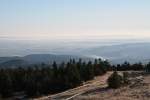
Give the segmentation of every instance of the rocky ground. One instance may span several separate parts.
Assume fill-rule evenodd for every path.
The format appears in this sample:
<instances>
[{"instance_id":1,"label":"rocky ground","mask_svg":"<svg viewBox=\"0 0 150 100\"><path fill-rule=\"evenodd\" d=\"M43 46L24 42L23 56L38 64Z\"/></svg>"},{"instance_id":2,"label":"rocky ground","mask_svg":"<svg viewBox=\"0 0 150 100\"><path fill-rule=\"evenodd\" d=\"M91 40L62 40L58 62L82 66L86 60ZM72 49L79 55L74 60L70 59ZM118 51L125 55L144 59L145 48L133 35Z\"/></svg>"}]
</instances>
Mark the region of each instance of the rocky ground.
<instances>
[{"instance_id":1,"label":"rocky ground","mask_svg":"<svg viewBox=\"0 0 150 100\"><path fill-rule=\"evenodd\" d=\"M130 84L120 87L122 88L116 89L109 89L107 85L107 81L108 77L113 73L111 72L109 72L106 74L105 75L96 77L95 79L87 82L82 86L72 89L68 90L64 92L53 95L45 96L40 98L34 99L37 100L150 100L150 74L145 74L145 72L140 72L130 71L129 73L128 71L130 78L129 76ZM122 74L124 72L119 72L119 74Z\"/></svg>"},{"instance_id":2,"label":"rocky ground","mask_svg":"<svg viewBox=\"0 0 150 100\"><path fill-rule=\"evenodd\" d=\"M73 100L150 100L150 75L145 75L144 73L144 75L138 72L134 72L132 75L132 77L130 79L131 81L129 85L121 87L120 89L109 89L106 87L101 87L94 90L89 91L85 93L74 98Z\"/></svg>"}]
</instances>

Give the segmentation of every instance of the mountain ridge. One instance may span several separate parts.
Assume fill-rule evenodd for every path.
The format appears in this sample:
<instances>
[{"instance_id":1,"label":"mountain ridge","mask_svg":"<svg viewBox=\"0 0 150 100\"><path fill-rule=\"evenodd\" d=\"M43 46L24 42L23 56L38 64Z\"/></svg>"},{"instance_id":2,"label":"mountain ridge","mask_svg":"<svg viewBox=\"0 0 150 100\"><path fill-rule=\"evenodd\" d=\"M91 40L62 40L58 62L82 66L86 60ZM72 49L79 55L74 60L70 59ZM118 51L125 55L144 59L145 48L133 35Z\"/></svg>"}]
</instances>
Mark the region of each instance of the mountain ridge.
<instances>
[{"instance_id":1,"label":"mountain ridge","mask_svg":"<svg viewBox=\"0 0 150 100\"><path fill-rule=\"evenodd\" d=\"M55 61L59 64L63 62L67 62L71 59L79 60L80 58L84 61L94 60L92 58L88 57L81 56L69 55L63 55L47 54L29 54L31 55L27 55L22 57L15 57L17 56L11 57L6 57L8 59L2 59L5 58L5 57L0 57L0 66L5 67L15 67L28 65L37 64L45 63L46 64L51 64Z\"/></svg>"}]
</instances>

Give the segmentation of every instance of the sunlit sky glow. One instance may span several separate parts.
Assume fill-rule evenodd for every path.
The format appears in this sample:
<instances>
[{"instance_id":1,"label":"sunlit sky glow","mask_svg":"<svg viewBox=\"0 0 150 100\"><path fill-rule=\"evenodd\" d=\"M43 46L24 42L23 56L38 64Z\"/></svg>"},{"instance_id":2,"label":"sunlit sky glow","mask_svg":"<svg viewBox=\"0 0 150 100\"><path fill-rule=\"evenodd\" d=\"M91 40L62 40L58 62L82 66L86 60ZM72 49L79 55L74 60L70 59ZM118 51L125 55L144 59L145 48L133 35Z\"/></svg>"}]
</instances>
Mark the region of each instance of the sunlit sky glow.
<instances>
[{"instance_id":1,"label":"sunlit sky glow","mask_svg":"<svg viewBox=\"0 0 150 100\"><path fill-rule=\"evenodd\" d=\"M47 39L51 40L60 39L89 39L94 38L99 39L104 38L108 39L127 38L145 38L150 39L150 0L0 0L0 38L5 38L12 39L10 38L19 39Z\"/></svg>"}]
</instances>

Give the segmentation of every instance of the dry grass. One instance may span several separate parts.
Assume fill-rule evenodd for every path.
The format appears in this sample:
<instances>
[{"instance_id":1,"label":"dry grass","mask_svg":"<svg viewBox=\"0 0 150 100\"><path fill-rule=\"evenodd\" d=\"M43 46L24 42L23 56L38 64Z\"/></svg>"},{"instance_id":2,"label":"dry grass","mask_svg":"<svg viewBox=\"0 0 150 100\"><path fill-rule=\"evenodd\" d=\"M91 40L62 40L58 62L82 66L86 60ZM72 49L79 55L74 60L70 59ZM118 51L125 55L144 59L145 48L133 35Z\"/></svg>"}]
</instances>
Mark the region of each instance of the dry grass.
<instances>
[{"instance_id":1,"label":"dry grass","mask_svg":"<svg viewBox=\"0 0 150 100\"><path fill-rule=\"evenodd\" d=\"M119 89L113 90L115 89L99 88L95 90L81 95L76 97L76 98L73 99L76 100L150 100L150 75L148 76L142 76L144 77L141 82L137 81L133 82L132 84L128 86L122 87Z\"/></svg>"},{"instance_id":2,"label":"dry grass","mask_svg":"<svg viewBox=\"0 0 150 100\"><path fill-rule=\"evenodd\" d=\"M66 100L66 98L68 98L77 94L81 94L74 97L73 100L150 100L150 75L144 76L141 75L143 74L139 74L139 72L130 72L132 77L132 81L130 85L122 87L119 89L108 89L107 86L106 81L108 77L112 74L112 72L108 72L108 73L102 76L97 77L93 80L87 82L82 86L72 89L69 90L58 94L47 96L46 96L39 98L35 99L38 100L52 100L50 99L59 100ZM137 82L136 77L138 77L137 79L140 77L138 76L142 76L142 79L143 80L138 81ZM119 72L119 74L122 74L122 72Z\"/></svg>"},{"instance_id":3,"label":"dry grass","mask_svg":"<svg viewBox=\"0 0 150 100\"><path fill-rule=\"evenodd\" d=\"M100 76L94 78L96 79L88 81L83 84L83 86L80 86L76 88L65 91L61 93L56 94L42 97L34 99L35 100L48 100L52 99L59 100L66 100L66 98L69 98L73 96L81 93L81 94L87 91L90 91L96 88L106 86L106 81L108 77L112 74L112 72L108 72L107 74Z\"/></svg>"}]
</instances>

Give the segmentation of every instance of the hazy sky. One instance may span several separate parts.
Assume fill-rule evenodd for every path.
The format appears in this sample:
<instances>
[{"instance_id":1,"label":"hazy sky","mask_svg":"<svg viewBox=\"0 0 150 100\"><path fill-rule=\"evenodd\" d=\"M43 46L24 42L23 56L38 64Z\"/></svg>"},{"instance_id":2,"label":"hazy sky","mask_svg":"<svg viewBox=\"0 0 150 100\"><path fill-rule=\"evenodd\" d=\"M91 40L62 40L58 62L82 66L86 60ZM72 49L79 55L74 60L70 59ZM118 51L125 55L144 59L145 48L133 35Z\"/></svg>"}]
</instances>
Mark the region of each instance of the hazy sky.
<instances>
[{"instance_id":1,"label":"hazy sky","mask_svg":"<svg viewBox=\"0 0 150 100\"><path fill-rule=\"evenodd\" d=\"M101 38L108 38L106 39L113 38L150 38L150 0L0 0L0 38L5 38L38 39L55 39L59 38L66 39L80 39Z\"/></svg>"}]
</instances>

